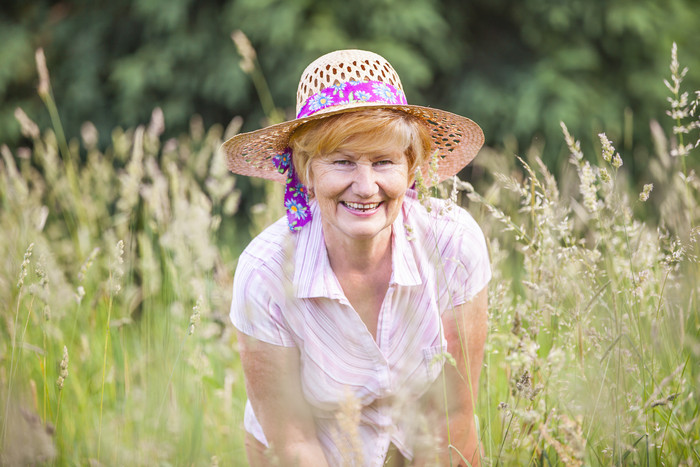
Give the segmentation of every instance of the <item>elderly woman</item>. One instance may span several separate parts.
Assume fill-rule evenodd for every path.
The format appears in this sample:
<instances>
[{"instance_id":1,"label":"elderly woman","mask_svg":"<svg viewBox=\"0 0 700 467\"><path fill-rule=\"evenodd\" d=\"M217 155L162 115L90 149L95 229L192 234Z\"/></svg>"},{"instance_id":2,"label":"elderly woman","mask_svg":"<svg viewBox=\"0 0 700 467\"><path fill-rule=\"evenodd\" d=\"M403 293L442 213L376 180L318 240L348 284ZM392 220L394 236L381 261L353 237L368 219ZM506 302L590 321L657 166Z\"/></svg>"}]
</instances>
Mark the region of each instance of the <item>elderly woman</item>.
<instances>
[{"instance_id":1,"label":"elderly woman","mask_svg":"<svg viewBox=\"0 0 700 467\"><path fill-rule=\"evenodd\" d=\"M397 74L383 57L366 51L348 50L332 52L314 61L303 73L297 93L297 119L232 138L222 146L232 172L285 182L286 215L254 239L240 257L235 274L231 318L237 329L248 398L244 418L247 454L251 465L269 465L275 458L283 465L438 465L479 464L480 454L474 411L487 328L487 286L491 271L484 236L472 217L462 208L419 194L426 185L452 177L475 156L483 142L483 133L473 121L444 111L407 104Z\"/></svg>"}]
</instances>

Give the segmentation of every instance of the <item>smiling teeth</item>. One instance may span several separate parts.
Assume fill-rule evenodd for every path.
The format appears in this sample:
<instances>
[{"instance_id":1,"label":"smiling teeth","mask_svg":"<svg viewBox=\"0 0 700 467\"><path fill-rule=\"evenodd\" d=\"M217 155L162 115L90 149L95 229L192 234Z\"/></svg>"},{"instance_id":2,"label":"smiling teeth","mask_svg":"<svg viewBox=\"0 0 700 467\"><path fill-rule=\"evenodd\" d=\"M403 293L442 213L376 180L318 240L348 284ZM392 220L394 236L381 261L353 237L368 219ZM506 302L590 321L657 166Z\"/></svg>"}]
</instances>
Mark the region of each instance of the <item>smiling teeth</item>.
<instances>
[{"instance_id":1,"label":"smiling teeth","mask_svg":"<svg viewBox=\"0 0 700 467\"><path fill-rule=\"evenodd\" d=\"M380 203L371 203L365 204L349 202L344 202L345 205L350 208L358 210L362 210L364 211L374 209L378 207Z\"/></svg>"}]
</instances>

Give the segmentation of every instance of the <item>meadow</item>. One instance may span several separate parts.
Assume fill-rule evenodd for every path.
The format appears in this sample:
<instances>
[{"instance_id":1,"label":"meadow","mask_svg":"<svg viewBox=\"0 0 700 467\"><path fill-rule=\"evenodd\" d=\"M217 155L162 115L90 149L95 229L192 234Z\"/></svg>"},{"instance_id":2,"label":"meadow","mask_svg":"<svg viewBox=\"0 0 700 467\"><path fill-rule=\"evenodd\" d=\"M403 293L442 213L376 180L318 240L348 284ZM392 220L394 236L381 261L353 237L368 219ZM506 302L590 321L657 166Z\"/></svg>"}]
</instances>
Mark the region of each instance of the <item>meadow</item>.
<instances>
[{"instance_id":1,"label":"meadow","mask_svg":"<svg viewBox=\"0 0 700 467\"><path fill-rule=\"evenodd\" d=\"M281 213L281 187L253 183L264 201L252 207L250 222L240 222L241 193L217 149L223 140L239 131L241 119L207 129L195 115L188 134L162 141L163 113L154 109L150 123L132 129L113 129L109 146L101 150L96 128L86 121L79 135L64 135L42 55L38 50L39 93L51 118L52 128L40 128L19 109L15 112L28 145L14 149L0 146L0 465L245 465L242 420L245 394L235 335L227 318L235 259L250 238ZM561 123L570 163L555 175L541 161L537 144L517 155L505 149L484 148L475 162L472 184L452 179L433 191L469 208L488 237L494 275L489 290L490 324L477 413L485 465L700 465L700 315L697 296L700 289L697 165L700 93L682 89L685 73L673 48L668 78L669 105L649 127L655 142L642 182L633 181L625 169L626 156L601 130L598 154L582 154L576 137Z\"/></svg>"}]
</instances>

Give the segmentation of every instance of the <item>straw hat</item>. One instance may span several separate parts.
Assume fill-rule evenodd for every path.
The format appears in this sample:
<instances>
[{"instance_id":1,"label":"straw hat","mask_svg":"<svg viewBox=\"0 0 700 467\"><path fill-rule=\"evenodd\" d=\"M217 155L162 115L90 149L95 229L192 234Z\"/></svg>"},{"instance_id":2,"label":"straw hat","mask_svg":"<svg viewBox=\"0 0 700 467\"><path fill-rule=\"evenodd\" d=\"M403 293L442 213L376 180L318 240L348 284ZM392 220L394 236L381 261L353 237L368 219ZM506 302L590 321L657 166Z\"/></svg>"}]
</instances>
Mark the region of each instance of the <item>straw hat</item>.
<instances>
[{"instance_id":1,"label":"straw hat","mask_svg":"<svg viewBox=\"0 0 700 467\"><path fill-rule=\"evenodd\" d=\"M438 152L438 179L442 181L456 174L476 156L484 141L483 133L479 126L470 119L442 110L407 104L400 79L387 60L375 53L359 50L338 50L322 56L310 64L302 74L297 91L296 119L232 137L222 145L229 169L236 174L259 177L284 183L288 178L279 172L274 162L274 157L286 151L291 133L303 123L346 112L370 108L396 109L417 116L428 128L432 141L432 153ZM422 169L427 176L428 160Z\"/></svg>"}]
</instances>

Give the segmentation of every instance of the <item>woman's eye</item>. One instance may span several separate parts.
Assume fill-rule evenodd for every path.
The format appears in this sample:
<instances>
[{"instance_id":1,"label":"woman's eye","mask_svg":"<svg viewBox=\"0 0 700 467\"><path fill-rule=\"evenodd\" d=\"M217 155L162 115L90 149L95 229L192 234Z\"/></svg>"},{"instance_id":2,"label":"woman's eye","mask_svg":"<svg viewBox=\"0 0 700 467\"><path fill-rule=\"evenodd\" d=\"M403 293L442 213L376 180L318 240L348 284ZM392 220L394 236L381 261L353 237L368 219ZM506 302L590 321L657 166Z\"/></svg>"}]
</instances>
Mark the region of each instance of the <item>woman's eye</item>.
<instances>
[{"instance_id":1,"label":"woman's eye","mask_svg":"<svg viewBox=\"0 0 700 467\"><path fill-rule=\"evenodd\" d=\"M380 160L374 163L374 164L378 166L389 165L393 164L393 161L388 159L386 160Z\"/></svg>"},{"instance_id":2,"label":"woman's eye","mask_svg":"<svg viewBox=\"0 0 700 467\"><path fill-rule=\"evenodd\" d=\"M340 159L342 160L336 160L333 162L335 165L346 166L350 164L351 162L347 160L344 160Z\"/></svg>"}]
</instances>

